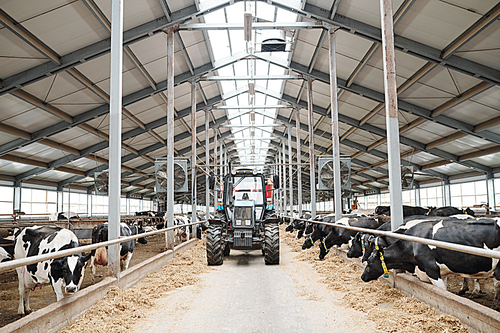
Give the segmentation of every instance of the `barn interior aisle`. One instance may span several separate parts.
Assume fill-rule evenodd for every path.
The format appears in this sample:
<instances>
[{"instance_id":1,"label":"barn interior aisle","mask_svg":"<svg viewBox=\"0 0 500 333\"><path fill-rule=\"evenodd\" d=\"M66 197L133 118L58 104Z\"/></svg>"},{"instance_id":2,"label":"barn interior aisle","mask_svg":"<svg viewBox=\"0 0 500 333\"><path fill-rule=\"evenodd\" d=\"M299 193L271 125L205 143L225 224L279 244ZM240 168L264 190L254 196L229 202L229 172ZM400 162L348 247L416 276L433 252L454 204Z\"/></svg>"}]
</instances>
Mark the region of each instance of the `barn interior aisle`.
<instances>
[{"instance_id":1,"label":"barn interior aisle","mask_svg":"<svg viewBox=\"0 0 500 333\"><path fill-rule=\"evenodd\" d=\"M296 240L294 234L285 232L282 226L280 265L266 267L258 251L232 251L230 256L225 257L223 266L206 267L205 244L201 241L193 248L177 256L170 264L133 287L125 290L111 289L107 296L70 325L62 329L60 333L87 332L90 326L97 332L268 332L416 332L468 332L457 318L444 314L437 314L427 305L414 298L407 297L383 281L376 281L366 284L359 279L361 271L354 263L346 264L340 257L333 255L327 256L325 260L317 260L318 252L317 248L306 251L301 250L302 240Z\"/></svg>"},{"instance_id":2,"label":"barn interior aisle","mask_svg":"<svg viewBox=\"0 0 500 333\"><path fill-rule=\"evenodd\" d=\"M172 291L156 302L156 311L150 313L146 319L138 321L131 332L237 332L348 332L359 333L368 331L380 332L373 321L367 320L367 315L346 307L339 301L344 294L330 290L320 282L321 276L307 263L296 259L294 254L288 246L282 244L282 253L280 265L266 267L259 251L234 251L225 261L223 265L203 276L200 284Z\"/></svg>"}]
</instances>

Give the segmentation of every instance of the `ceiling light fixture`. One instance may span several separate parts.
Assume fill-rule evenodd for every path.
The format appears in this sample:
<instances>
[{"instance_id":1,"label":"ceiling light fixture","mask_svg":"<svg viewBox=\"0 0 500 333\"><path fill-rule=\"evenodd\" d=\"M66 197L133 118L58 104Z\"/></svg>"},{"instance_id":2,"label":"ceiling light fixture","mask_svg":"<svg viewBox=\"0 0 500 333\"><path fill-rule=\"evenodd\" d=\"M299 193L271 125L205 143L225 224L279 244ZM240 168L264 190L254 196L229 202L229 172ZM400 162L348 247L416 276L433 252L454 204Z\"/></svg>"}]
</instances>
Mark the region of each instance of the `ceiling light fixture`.
<instances>
[{"instance_id":1,"label":"ceiling light fixture","mask_svg":"<svg viewBox=\"0 0 500 333\"><path fill-rule=\"evenodd\" d=\"M252 13L248 12L245 12L244 15L244 37L246 42L251 42L252 38Z\"/></svg>"}]
</instances>

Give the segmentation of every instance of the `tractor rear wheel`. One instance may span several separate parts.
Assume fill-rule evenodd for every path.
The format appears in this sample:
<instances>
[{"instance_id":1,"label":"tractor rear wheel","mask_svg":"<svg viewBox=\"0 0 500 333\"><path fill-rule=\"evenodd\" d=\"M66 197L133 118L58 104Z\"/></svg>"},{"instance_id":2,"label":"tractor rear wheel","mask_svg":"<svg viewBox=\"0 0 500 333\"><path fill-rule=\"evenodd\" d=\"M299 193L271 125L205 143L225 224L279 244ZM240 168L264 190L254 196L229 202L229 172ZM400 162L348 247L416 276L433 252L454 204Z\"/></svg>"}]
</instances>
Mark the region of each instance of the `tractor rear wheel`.
<instances>
[{"instance_id":1,"label":"tractor rear wheel","mask_svg":"<svg viewBox=\"0 0 500 333\"><path fill-rule=\"evenodd\" d=\"M279 264L279 247L280 249L279 242L280 242L279 235L279 228L277 224L270 224L265 226L265 231L263 248L265 264L268 265L274 265Z\"/></svg>"},{"instance_id":2,"label":"tractor rear wheel","mask_svg":"<svg viewBox=\"0 0 500 333\"><path fill-rule=\"evenodd\" d=\"M221 226L217 225L210 225L207 230L206 239L206 249L207 259L208 265L222 265L223 263L222 230Z\"/></svg>"}]
</instances>

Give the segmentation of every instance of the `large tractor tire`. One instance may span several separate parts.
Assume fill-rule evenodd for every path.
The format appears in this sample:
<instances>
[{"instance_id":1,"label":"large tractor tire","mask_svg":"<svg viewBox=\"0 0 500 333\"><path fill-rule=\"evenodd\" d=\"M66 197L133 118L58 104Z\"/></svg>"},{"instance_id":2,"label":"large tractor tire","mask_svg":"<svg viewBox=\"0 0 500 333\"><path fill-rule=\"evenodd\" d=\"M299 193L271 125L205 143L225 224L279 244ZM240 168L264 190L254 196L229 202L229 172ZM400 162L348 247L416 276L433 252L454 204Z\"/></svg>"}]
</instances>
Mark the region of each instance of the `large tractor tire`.
<instances>
[{"instance_id":1,"label":"large tractor tire","mask_svg":"<svg viewBox=\"0 0 500 333\"><path fill-rule=\"evenodd\" d=\"M206 237L206 247L207 259L208 265L223 265L223 258L222 235L222 230L221 226L217 225L210 225L207 230Z\"/></svg>"},{"instance_id":2,"label":"large tractor tire","mask_svg":"<svg viewBox=\"0 0 500 333\"><path fill-rule=\"evenodd\" d=\"M280 258L279 251L280 246L279 244L280 240L279 235L279 228L277 224L270 224L265 226L264 245L263 249L264 255L265 265L274 265L279 264L279 256Z\"/></svg>"}]
</instances>

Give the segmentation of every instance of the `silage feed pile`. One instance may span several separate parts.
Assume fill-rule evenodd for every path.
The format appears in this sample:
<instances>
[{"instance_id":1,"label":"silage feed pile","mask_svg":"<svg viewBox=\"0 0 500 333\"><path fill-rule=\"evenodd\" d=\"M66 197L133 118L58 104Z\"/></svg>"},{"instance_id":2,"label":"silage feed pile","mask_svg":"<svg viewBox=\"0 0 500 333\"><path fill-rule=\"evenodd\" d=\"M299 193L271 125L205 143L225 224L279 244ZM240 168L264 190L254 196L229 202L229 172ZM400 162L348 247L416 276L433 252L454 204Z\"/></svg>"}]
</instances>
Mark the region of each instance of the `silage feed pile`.
<instances>
[{"instance_id":1,"label":"silage feed pile","mask_svg":"<svg viewBox=\"0 0 500 333\"><path fill-rule=\"evenodd\" d=\"M360 279L362 272L356 264L344 262L342 258L332 253L328 254L324 260L319 260L319 249L317 245L307 250L300 249L305 239L295 240L295 233L286 233L283 226L280 231L282 241L290 247L292 252L297 252L297 259L310 263L322 277L321 282L326 284L329 289L340 292L344 294L340 301L343 305L367 313L367 319L374 321L379 329L385 332L406 332L447 333L451 332L464 333L469 331L465 328L456 317L449 315L438 315L429 306L415 298L406 296L398 290L393 288L388 283L379 280L366 283Z\"/></svg>"},{"instance_id":2,"label":"silage feed pile","mask_svg":"<svg viewBox=\"0 0 500 333\"><path fill-rule=\"evenodd\" d=\"M106 296L71 324L60 331L62 333L91 332L105 332L110 333L127 332L140 318L144 318L148 312L154 311L155 301L160 298L167 292L177 288L198 283L200 279L200 274L207 272L210 268L206 265L205 248L205 240L197 242L194 247L183 253L177 253L171 263L130 288L121 290L117 287L110 287Z\"/></svg>"}]
</instances>

